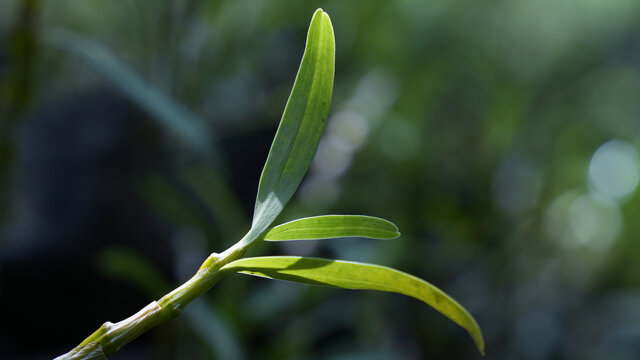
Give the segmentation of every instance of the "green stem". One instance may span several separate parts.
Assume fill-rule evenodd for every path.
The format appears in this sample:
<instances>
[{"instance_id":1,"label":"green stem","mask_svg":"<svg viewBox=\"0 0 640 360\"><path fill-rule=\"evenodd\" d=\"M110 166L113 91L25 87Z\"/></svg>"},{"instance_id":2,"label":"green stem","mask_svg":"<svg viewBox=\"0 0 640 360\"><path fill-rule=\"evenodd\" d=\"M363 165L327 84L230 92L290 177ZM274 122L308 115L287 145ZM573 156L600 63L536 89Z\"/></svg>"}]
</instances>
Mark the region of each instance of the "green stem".
<instances>
[{"instance_id":1,"label":"green stem","mask_svg":"<svg viewBox=\"0 0 640 360\"><path fill-rule=\"evenodd\" d=\"M220 254L212 253L204 262L200 268L192 278L157 301L153 301L135 314L126 319L116 323L106 322L97 330L71 351L54 359L56 360L95 360L106 359L122 347L150 329L163 323L179 314L186 305L207 291L227 274L219 270L225 265L239 258L246 251L246 246L242 246L241 241Z\"/></svg>"}]
</instances>

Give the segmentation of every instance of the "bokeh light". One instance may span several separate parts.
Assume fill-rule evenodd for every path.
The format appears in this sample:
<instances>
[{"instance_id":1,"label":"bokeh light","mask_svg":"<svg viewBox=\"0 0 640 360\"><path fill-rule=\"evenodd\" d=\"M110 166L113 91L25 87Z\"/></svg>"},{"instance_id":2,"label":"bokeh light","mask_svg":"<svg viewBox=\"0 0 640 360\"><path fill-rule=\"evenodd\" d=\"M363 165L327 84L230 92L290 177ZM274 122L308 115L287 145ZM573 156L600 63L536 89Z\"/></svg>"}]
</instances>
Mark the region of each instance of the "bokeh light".
<instances>
[{"instance_id":1,"label":"bokeh light","mask_svg":"<svg viewBox=\"0 0 640 360\"><path fill-rule=\"evenodd\" d=\"M546 233L553 241L568 250L583 249L598 252L609 249L622 230L623 226L623 218L621 210L617 202L601 195L590 193L581 193L571 190L557 197L547 209L544 217Z\"/></svg>"},{"instance_id":2,"label":"bokeh light","mask_svg":"<svg viewBox=\"0 0 640 360\"><path fill-rule=\"evenodd\" d=\"M623 223L620 208L616 202L600 196L595 196L592 194L585 194L574 199L570 206L568 214L570 227L577 242L576 245L581 245L597 251L606 250L618 236L621 232Z\"/></svg>"},{"instance_id":3,"label":"bokeh light","mask_svg":"<svg viewBox=\"0 0 640 360\"><path fill-rule=\"evenodd\" d=\"M611 140L598 148L594 154L589 165L588 175L589 181L598 192L613 198L622 198L632 193L636 188L640 179L640 174L638 156L636 149L630 144L621 140Z\"/></svg>"}]
</instances>

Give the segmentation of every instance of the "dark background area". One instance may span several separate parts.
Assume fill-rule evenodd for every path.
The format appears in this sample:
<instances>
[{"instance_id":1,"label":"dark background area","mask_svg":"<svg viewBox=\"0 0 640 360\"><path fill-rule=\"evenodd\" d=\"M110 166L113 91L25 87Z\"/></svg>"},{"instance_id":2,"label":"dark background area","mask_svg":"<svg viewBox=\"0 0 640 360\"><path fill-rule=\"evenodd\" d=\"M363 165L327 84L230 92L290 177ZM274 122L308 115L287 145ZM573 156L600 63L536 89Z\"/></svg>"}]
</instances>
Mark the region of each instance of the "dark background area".
<instances>
[{"instance_id":1,"label":"dark background area","mask_svg":"<svg viewBox=\"0 0 640 360\"><path fill-rule=\"evenodd\" d=\"M321 7L330 14L336 34L336 75L331 115L310 171L278 222L320 214L366 214L389 219L398 225L403 236L393 241L350 239L259 245L250 254L306 255L370 262L394 267L428 280L452 295L476 317L487 341L487 359L640 359L640 200L636 190L640 177L640 2L634 0L350 1L239 0L235 1L70 1L4 0L0 4L0 359L48 359L70 350L104 322L122 320L186 280L212 251L223 251L247 232L259 175L301 59L308 25L315 8ZM328 289L233 275L219 284L175 320L153 330L118 352L113 359L481 359L465 331L419 301L396 294Z\"/></svg>"}]
</instances>

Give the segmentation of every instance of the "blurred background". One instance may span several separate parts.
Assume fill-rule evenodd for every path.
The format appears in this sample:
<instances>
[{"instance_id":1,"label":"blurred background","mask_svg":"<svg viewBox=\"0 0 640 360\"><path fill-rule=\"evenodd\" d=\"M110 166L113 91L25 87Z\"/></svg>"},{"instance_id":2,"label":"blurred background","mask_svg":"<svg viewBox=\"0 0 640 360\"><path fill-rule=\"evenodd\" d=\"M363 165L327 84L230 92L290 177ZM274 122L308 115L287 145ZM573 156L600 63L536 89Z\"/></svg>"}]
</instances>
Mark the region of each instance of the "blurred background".
<instances>
[{"instance_id":1,"label":"blurred background","mask_svg":"<svg viewBox=\"0 0 640 360\"><path fill-rule=\"evenodd\" d=\"M487 339L487 359L640 359L640 199L637 188L640 177L640 2L633 0L502 0L486 2L456 0L340 1L249 0L75 1L2 0L0 12L0 359L48 359L70 350L105 321L120 321L190 277L210 252L224 250L248 230L259 175L302 56L307 28L315 8L322 7L332 18L337 44L336 74L331 116L309 174L278 222L320 214L369 214L395 221L403 235L393 242L351 239L259 245L250 254L295 254L371 262L395 267L428 280L452 295L476 317ZM481 359L471 340L463 330L419 301L396 294L328 289L234 275L220 283L176 319L149 332L117 353L114 359Z\"/></svg>"}]
</instances>

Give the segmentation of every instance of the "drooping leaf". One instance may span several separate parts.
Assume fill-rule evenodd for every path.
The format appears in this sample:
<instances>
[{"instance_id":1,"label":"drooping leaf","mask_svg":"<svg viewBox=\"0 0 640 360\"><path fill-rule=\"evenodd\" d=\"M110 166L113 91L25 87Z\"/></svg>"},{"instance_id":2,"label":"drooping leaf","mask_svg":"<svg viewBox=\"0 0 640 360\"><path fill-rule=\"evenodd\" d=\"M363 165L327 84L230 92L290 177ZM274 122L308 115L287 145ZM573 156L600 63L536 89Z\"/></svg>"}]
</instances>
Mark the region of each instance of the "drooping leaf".
<instances>
[{"instance_id":1,"label":"drooping leaf","mask_svg":"<svg viewBox=\"0 0 640 360\"><path fill-rule=\"evenodd\" d=\"M314 155L327 118L331 99L334 75L335 45L333 30L329 16L319 8L314 14L308 31L306 47L297 76L260 178L251 229L242 242L252 242L269 227L295 192L307 170Z\"/></svg>"},{"instance_id":2,"label":"drooping leaf","mask_svg":"<svg viewBox=\"0 0 640 360\"><path fill-rule=\"evenodd\" d=\"M304 240L326 239L330 238L349 237L362 237L376 239L396 239L400 234L396 226L387 220L375 217L358 215L326 215L299 219L282 224L272 228L264 236L264 240L269 241Z\"/></svg>"},{"instance_id":3,"label":"drooping leaf","mask_svg":"<svg viewBox=\"0 0 640 360\"><path fill-rule=\"evenodd\" d=\"M237 272L274 279L284 280L309 284L329 286L351 289L366 289L399 293L419 299L432 307L462 327L470 334L482 354L484 350L484 341L481 331L473 317L458 303L444 292L428 282L409 274L387 267L370 264L337 260L286 256L244 258L230 263L223 267L221 271Z\"/></svg>"}]
</instances>

